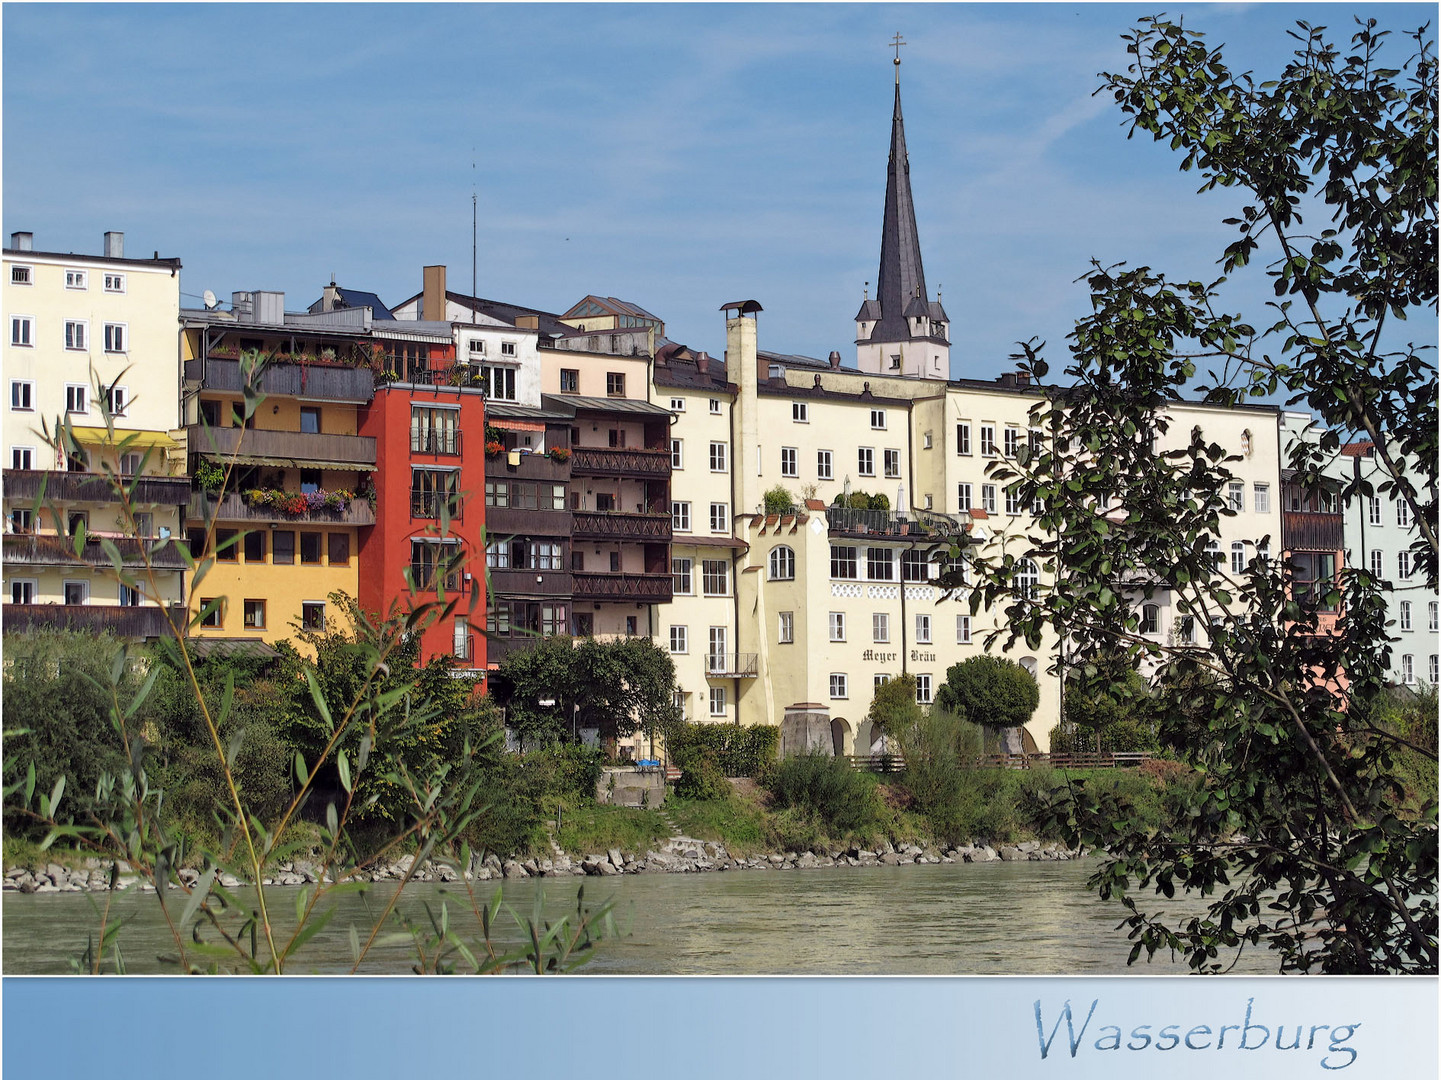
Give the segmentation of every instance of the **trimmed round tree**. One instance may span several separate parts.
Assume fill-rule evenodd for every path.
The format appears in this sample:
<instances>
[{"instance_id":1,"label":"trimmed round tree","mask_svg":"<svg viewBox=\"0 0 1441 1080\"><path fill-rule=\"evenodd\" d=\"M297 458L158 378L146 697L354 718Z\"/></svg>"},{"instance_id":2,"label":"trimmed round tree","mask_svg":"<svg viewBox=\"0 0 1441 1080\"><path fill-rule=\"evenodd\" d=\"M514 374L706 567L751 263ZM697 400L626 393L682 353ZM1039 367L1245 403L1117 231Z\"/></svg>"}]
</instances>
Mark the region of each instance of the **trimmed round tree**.
<instances>
[{"instance_id":1,"label":"trimmed round tree","mask_svg":"<svg viewBox=\"0 0 1441 1080\"><path fill-rule=\"evenodd\" d=\"M1020 728L1028 721L1039 704L1039 688L1032 674L1015 662L981 654L951 666L947 671L946 680L936 691L935 705L967 720L997 730L1006 753L1021 752Z\"/></svg>"}]
</instances>

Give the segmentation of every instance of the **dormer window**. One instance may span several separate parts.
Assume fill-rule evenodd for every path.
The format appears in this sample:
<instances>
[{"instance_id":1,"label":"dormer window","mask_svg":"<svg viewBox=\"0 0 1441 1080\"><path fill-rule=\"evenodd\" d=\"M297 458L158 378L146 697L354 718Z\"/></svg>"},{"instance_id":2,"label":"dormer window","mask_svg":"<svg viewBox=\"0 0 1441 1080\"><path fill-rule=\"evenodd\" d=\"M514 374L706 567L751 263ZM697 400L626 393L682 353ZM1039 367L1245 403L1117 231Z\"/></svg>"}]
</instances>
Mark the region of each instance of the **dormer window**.
<instances>
[{"instance_id":1,"label":"dormer window","mask_svg":"<svg viewBox=\"0 0 1441 1080\"><path fill-rule=\"evenodd\" d=\"M776 363L769 364L769 379L783 379L783 370L781 365Z\"/></svg>"}]
</instances>

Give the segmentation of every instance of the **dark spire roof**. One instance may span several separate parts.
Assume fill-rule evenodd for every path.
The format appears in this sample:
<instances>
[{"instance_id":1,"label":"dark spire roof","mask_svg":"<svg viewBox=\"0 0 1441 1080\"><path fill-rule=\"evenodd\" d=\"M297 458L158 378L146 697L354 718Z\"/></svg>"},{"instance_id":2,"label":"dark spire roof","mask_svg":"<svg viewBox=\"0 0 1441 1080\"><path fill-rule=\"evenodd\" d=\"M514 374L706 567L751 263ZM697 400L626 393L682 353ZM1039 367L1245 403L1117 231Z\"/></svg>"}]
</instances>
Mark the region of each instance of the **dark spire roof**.
<instances>
[{"instance_id":1,"label":"dark spire roof","mask_svg":"<svg viewBox=\"0 0 1441 1080\"><path fill-rule=\"evenodd\" d=\"M927 295L910 182L899 83L897 76L884 213L878 285L879 319L868 338L872 342L908 341L914 336L905 318L909 315L933 315L939 305L932 305ZM875 301L867 301L857 316L858 320L876 318Z\"/></svg>"}]
</instances>

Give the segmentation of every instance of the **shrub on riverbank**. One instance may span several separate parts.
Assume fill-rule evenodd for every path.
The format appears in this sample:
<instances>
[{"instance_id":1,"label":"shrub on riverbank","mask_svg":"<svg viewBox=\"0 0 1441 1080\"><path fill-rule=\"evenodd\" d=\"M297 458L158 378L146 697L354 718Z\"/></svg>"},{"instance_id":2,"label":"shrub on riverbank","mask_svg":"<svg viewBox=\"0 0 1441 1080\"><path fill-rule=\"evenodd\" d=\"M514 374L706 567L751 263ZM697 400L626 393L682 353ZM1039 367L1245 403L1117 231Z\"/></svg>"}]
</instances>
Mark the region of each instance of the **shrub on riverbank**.
<instances>
[{"instance_id":1,"label":"shrub on riverbank","mask_svg":"<svg viewBox=\"0 0 1441 1080\"><path fill-rule=\"evenodd\" d=\"M760 781L772 795L772 809L796 811L787 821L799 829L802 819L812 818L815 826L824 828L831 837L839 837L875 827L881 815L882 805L876 790L877 781L871 774L854 770L848 760L815 750L786 758L767 771Z\"/></svg>"}]
</instances>

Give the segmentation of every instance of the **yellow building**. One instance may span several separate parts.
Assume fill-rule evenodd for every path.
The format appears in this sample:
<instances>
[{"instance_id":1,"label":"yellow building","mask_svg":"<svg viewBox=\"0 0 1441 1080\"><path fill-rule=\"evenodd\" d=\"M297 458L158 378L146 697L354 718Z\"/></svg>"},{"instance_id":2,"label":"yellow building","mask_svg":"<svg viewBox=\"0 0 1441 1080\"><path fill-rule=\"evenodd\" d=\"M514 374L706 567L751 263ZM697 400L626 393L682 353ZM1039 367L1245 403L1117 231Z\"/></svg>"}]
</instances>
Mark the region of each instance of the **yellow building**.
<instances>
[{"instance_id":1,"label":"yellow building","mask_svg":"<svg viewBox=\"0 0 1441 1080\"><path fill-rule=\"evenodd\" d=\"M108 629L131 638L152 638L168 633L167 612L183 627L184 562L174 544L182 537L189 490L178 402L179 368L175 331L179 302L179 259L126 259L122 233L105 233L103 255L89 256L36 250L30 233L15 233L4 253L5 308L11 328L3 359L9 391L2 426L6 447L4 569L7 631L39 626ZM74 442L71 454L46 443L44 429L54 430L68 421ZM112 542L122 557L128 582L115 572L102 540ZM137 477L128 508L112 477ZM82 531L87 538L77 557L73 538Z\"/></svg>"}]
</instances>

